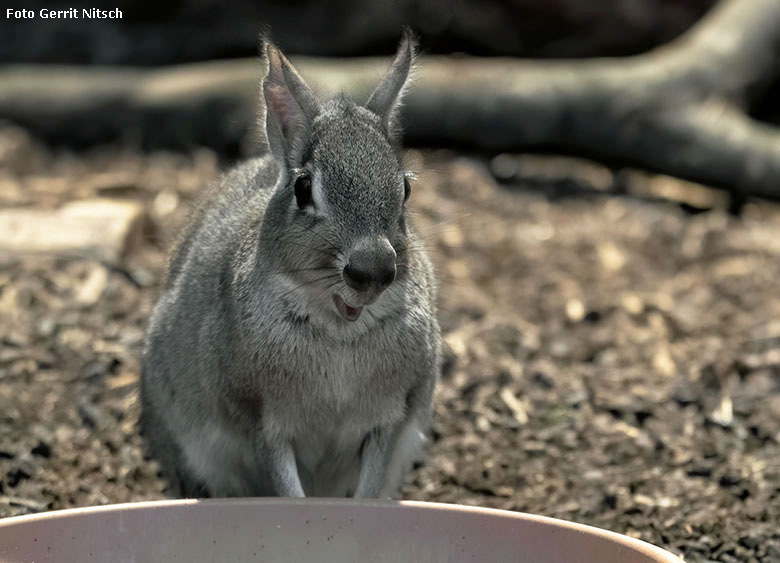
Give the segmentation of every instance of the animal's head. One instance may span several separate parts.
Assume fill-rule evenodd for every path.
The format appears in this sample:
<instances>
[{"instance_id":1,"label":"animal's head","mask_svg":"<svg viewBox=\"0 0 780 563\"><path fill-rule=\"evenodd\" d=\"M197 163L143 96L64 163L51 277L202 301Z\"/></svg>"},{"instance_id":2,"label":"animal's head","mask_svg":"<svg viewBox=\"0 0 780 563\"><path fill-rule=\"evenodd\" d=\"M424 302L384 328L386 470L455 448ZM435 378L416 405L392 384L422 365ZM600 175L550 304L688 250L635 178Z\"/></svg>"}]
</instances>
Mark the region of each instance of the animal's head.
<instances>
[{"instance_id":1,"label":"animal's head","mask_svg":"<svg viewBox=\"0 0 780 563\"><path fill-rule=\"evenodd\" d=\"M398 133L399 104L408 82L414 58L415 45L411 33L405 32L391 66L363 107L342 95L321 103L283 54L268 41L263 46L268 69L263 85L265 113L263 120L268 148L283 168L282 180L271 200L264 227L274 243L273 258L279 273L288 280L291 294L301 301L302 310L314 308L339 317L344 321L357 321L367 306L370 315L385 309L393 290L402 288L410 271L407 266L411 234L405 207L411 190L409 173L404 168Z\"/></svg>"}]
</instances>

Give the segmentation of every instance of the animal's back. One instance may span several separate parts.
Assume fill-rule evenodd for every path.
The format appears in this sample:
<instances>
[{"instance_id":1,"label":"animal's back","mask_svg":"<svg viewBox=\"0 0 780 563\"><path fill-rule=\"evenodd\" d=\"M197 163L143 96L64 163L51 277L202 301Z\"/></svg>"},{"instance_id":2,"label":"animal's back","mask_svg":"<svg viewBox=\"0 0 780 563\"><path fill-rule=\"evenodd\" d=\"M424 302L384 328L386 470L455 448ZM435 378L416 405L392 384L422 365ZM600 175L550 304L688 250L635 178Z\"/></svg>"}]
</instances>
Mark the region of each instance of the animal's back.
<instances>
[{"instance_id":1,"label":"animal's back","mask_svg":"<svg viewBox=\"0 0 780 563\"><path fill-rule=\"evenodd\" d=\"M161 460L176 488L183 493L204 492L201 487L192 485L196 480L184 470L181 446L174 438L186 426L197 427L211 409L206 398L210 385L202 374L203 370L219 369L220 359L210 352L217 351L225 337L220 327L225 324L225 291L229 283L231 256L246 225L261 220L279 174L278 166L273 158L266 156L244 162L222 176L203 197L190 222L171 254L168 272L161 295L149 322L142 360L141 395L142 406L141 427L154 456Z\"/></svg>"},{"instance_id":2,"label":"animal's back","mask_svg":"<svg viewBox=\"0 0 780 563\"><path fill-rule=\"evenodd\" d=\"M217 250L223 245L234 240L237 228L247 221L262 216L278 180L279 174L279 165L269 154L242 162L219 178L202 198L187 227L172 250L164 287L169 288L181 274L188 259L193 259L191 255L194 245L200 250L211 248Z\"/></svg>"}]
</instances>

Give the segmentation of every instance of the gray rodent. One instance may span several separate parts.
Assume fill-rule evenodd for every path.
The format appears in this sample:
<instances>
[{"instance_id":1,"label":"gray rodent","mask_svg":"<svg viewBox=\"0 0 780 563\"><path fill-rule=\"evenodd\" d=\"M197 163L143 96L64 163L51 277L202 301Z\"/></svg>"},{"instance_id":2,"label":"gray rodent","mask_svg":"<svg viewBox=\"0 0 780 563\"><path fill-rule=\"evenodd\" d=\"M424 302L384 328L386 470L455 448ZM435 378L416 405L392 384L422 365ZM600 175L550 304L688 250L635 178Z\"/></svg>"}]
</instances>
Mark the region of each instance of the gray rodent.
<instances>
[{"instance_id":1,"label":"gray rodent","mask_svg":"<svg viewBox=\"0 0 780 563\"><path fill-rule=\"evenodd\" d=\"M201 206L171 257L168 275L149 324L142 360L141 395L141 429L151 454L157 458L175 493L184 496L327 496L386 497L394 495L411 464L421 453L432 416L432 397L440 366L440 330L435 316L436 285L431 264L405 207L412 186L403 165L398 122L399 105L415 59L415 40L406 30L393 62L364 107L341 95L321 103L284 55L267 39L261 49L268 70L262 84L260 127L266 151L224 175Z\"/></svg>"}]
</instances>

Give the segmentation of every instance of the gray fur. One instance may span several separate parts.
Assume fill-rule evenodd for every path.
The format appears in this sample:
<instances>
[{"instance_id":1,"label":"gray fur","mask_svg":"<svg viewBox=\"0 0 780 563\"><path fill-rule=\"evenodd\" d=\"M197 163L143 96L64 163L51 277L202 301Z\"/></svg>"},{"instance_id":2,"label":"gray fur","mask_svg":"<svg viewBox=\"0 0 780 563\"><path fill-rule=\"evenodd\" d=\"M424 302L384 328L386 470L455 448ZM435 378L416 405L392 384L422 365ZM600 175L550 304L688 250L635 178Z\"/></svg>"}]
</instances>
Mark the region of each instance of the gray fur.
<instances>
[{"instance_id":1,"label":"gray fur","mask_svg":"<svg viewBox=\"0 0 780 563\"><path fill-rule=\"evenodd\" d=\"M268 152L225 175L199 210L173 256L164 289L150 321L142 361L142 430L150 449L179 493L186 496L391 496L421 449L430 424L432 395L440 364L440 336L435 314L435 282L430 264L405 210L402 156L379 115L341 96L320 105L286 59L270 44L265 50L269 71L263 86L266 109L260 123L265 129ZM346 285L341 273L354 249L396 254L397 275L386 290L356 291ZM294 192L295 179L303 169L314 180L315 208L298 209ZM354 323L342 318L333 302L335 294L363 312ZM387 74L394 80L403 73L393 68ZM412 48L407 36L398 51Z\"/></svg>"}]
</instances>

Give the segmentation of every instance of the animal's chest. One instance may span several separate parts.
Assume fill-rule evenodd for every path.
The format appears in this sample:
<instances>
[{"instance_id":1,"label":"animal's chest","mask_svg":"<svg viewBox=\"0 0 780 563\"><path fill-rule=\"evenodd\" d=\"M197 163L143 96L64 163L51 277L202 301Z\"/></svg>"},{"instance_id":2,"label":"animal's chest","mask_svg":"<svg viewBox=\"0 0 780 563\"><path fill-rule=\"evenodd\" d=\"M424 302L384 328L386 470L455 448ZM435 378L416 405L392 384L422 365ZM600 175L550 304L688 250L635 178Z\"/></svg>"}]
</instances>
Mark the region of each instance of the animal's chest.
<instances>
[{"instance_id":1,"label":"animal's chest","mask_svg":"<svg viewBox=\"0 0 780 563\"><path fill-rule=\"evenodd\" d=\"M351 424L361 427L372 427L392 422L402 415L404 398L411 381L399 374L390 357L351 348L335 346L322 346L315 357L298 368L294 377L298 380L295 403L303 420L311 420L318 428Z\"/></svg>"},{"instance_id":2,"label":"animal's chest","mask_svg":"<svg viewBox=\"0 0 780 563\"><path fill-rule=\"evenodd\" d=\"M394 364L392 355L380 352L382 344L371 342L362 347L330 345L323 342L311 347L313 354L300 355L284 369L289 382L283 407L273 409L278 422L296 446L296 451L305 464L313 467L326 457L346 459L356 455L365 436L374 428L392 426L401 422L404 416L406 395L413 382L410 374L404 373Z\"/></svg>"}]
</instances>

